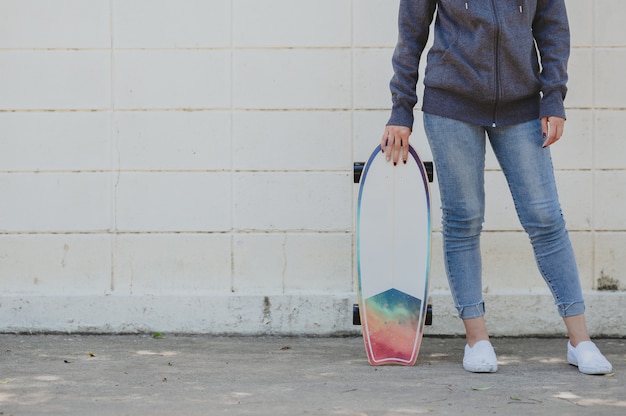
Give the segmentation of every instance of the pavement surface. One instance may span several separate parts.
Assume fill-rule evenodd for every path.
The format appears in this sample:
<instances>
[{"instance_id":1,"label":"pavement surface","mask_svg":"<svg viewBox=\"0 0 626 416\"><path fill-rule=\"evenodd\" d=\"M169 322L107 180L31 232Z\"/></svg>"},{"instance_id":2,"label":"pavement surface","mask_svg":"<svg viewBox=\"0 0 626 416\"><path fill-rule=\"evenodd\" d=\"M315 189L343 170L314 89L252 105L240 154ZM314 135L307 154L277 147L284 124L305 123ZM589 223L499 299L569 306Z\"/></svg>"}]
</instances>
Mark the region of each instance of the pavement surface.
<instances>
[{"instance_id":1,"label":"pavement surface","mask_svg":"<svg viewBox=\"0 0 626 416\"><path fill-rule=\"evenodd\" d=\"M391 366L373 367L367 363L362 338L302 338L181 336L166 334L161 338L144 335L22 335L0 334L0 415L290 415L490 415L626 415L626 339L600 339L595 341L614 366L614 374L607 376L587 376L566 363L566 339L492 338L499 360L499 371L494 374L471 374L461 368L464 339L425 336L416 367Z\"/></svg>"}]
</instances>

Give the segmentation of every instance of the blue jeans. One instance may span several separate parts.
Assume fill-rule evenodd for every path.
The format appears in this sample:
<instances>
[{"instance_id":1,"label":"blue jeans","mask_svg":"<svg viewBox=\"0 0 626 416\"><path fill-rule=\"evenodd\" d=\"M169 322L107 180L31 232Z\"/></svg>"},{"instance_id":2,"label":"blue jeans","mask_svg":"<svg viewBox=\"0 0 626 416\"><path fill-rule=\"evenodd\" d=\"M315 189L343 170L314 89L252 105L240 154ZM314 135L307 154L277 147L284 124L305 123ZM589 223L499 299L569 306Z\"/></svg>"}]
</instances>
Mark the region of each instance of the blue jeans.
<instances>
[{"instance_id":1,"label":"blue jeans","mask_svg":"<svg viewBox=\"0 0 626 416\"><path fill-rule=\"evenodd\" d=\"M576 262L560 207L549 148L542 148L543 139L540 119L511 126L497 127L486 127L424 113L425 130L433 155L441 197L443 225L444 255L447 275L455 305L462 320L484 316L485 308L482 295L480 237L484 220L485 202L484 179L486 135L489 140L508 183L520 222L530 238L538 268L552 293L560 315L564 317L582 314L585 309Z\"/></svg>"}]
</instances>

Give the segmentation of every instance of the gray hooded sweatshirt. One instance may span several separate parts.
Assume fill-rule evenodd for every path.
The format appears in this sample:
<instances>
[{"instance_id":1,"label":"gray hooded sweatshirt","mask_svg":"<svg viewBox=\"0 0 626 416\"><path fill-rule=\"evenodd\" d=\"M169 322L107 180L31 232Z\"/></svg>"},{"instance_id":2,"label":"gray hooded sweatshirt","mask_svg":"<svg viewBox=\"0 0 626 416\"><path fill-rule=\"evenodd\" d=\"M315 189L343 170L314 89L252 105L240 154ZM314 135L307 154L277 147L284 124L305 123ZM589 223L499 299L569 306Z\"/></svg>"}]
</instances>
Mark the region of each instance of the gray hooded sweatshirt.
<instances>
[{"instance_id":1,"label":"gray hooded sweatshirt","mask_svg":"<svg viewBox=\"0 0 626 416\"><path fill-rule=\"evenodd\" d=\"M423 112L486 126L510 125L548 116L566 117L563 102L566 94L567 70L570 48L569 26L564 0L401 0L399 14L399 38L393 57L394 75L390 83L393 106L389 125L413 126L413 109L417 102L416 88L420 58L428 40L431 22L435 16L434 43L428 54L424 83Z\"/></svg>"}]
</instances>

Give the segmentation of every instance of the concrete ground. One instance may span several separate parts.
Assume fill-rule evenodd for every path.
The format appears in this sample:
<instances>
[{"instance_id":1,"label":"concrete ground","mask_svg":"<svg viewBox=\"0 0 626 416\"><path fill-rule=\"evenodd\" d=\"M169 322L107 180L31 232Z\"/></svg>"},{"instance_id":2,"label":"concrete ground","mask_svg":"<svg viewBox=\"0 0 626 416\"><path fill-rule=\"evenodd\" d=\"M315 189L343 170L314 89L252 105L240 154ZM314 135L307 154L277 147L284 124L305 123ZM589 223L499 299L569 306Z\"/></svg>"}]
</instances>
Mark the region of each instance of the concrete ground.
<instances>
[{"instance_id":1,"label":"concrete ground","mask_svg":"<svg viewBox=\"0 0 626 416\"><path fill-rule=\"evenodd\" d=\"M492 340L499 358L499 371L494 374L470 374L461 368L464 339L425 336L416 367L372 367L367 363L362 338L302 338L179 336L167 334L161 339L146 335L0 335L0 415L273 415L460 415L626 415L626 339L600 339L595 341L614 366L614 374L607 376L582 375L565 361L566 339L498 338Z\"/></svg>"}]
</instances>

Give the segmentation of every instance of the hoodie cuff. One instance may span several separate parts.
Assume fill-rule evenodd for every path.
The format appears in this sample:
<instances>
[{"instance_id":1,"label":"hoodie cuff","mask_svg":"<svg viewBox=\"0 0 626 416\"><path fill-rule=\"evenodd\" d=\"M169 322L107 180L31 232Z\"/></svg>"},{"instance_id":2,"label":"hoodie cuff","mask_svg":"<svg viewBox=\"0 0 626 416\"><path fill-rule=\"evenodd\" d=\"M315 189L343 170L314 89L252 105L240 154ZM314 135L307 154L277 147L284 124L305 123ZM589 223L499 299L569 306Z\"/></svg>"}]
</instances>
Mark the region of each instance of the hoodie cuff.
<instances>
[{"instance_id":1,"label":"hoodie cuff","mask_svg":"<svg viewBox=\"0 0 626 416\"><path fill-rule=\"evenodd\" d=\"M414 115L412 109L409 111L401 107L394 107L392 110L391 116L387 124L388 125L399 126L403 126L407 127L412 130L414 122Z\"/></svg>"},{"instance_id":2,"label":"hoodie cuff","mask_svg":"<svg viewBox=\"0 0 626 416\"><path fill-rule=\"evenodd\" d=\"M540 118L552 116L560 117L564 119L566 118L563 97L560 92L554 92L551 94L547 95L542 98L540 105Z\"/></svg>"}]
</instances>

